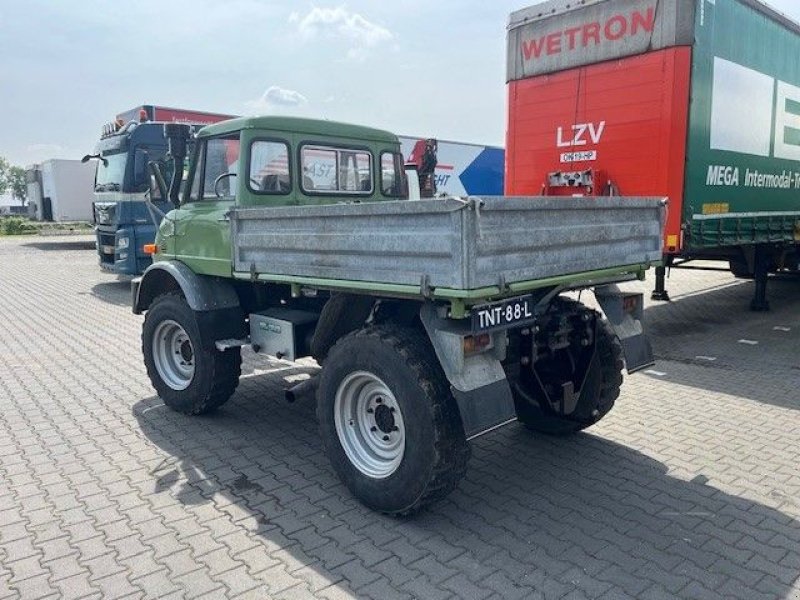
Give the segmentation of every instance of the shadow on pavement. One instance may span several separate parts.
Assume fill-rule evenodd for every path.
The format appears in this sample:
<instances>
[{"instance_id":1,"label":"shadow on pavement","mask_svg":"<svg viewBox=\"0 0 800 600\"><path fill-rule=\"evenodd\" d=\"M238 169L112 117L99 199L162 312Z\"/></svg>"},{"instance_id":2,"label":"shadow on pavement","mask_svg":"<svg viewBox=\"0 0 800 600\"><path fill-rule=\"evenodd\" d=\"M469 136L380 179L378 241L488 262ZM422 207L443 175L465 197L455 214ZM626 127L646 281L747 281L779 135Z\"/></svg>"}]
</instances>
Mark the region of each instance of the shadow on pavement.
<instances>
[{"instance_id":1,"label":"shadow on pavement","mask_svg":"<svg viewBox=\"0 0 800 600\"><path fill-rule=\"evenodd\" d=\"M659 597L787 598L800 568L800 524L777 510L744 498L732 496L706 484L701 472L683 479L669 475L665 465L635 450L587 433L565 439L541 438L514 424L475 441L468 477L449 498L410 519L396 520L373 513L356 502L331 471L317 433L312 400L290 406L278 399L286 371L265 376L245 377L231 401L213 416L189 418L169 411L156 396L141 401L132 408L143 434L168 456L152 471L153 492L172 495L184 504L220 503L220 496L249 513L258 525L255 532L332 582L353 581L354 558L368 571L392 569L406 591L424 583L462 596L466 585L506 590L505 597L562 597L577 588L589 597L639 596L647 590Z\"/></svg>"},{"instance_id":2,"label":"shadow on pavement","mask_svg":"<svg viewBox=\"0 0 800 600\"><path fill-rule=\"evenodd\" d=\"M661 375L660 380L780 406L800 409L800 397L797 392L800 387L800 277L771 277L768 290L772 311L756 314L748 309L753 290L752 282L731 279L720 284L718 278L705 289L673 297L672 302L652 304L645 309L646 326L658 362L655 368Z\"/></svg>"},{"instance_id":3,"label":"shadow on pavement","mask_svg":"<svg viewBox=\"0 0 800 600\"><path fill-rule=\"evenodd\" d=\"M95 284L91 289L91 295L96 298L104 302L118 306L122 306L131 307L131 284L130 279L122 279L115 281L107 282Z\"/></svg>"},{"instance_id":4,"label":"shadow on pavement","mask_svg":"<svg viewBox=\"0 0 800 600\"><path fill-rule=\"evenodd\" d=\"M60 251L83 250L96 250L95 240L88 241L84 240L74 240L64 239L66 240L33 242L23 244L21 246L33 248L43 251Z\"/></svg>"}]
</instances>

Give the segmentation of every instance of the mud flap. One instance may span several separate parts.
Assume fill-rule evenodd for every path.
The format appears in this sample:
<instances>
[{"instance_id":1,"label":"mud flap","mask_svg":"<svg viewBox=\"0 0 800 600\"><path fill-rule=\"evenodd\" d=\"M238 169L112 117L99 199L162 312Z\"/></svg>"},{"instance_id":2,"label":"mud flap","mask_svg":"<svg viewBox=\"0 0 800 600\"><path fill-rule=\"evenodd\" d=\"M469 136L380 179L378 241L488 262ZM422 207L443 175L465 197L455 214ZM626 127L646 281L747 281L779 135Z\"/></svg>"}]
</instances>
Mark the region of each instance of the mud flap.
<instances>
[{"instance_id":1,"label":"mud flap","mask_svg":"<svg viewBox=\"0 0 800 600\"><path fill-rule=\"evenodd\" d=\"M449 382L458 406L465 434L468 440L516 420L516 411L510 387L501 363L505 353L505 332L496 333L492 351L466 356L463 351L463 338L472 334L466 320L456 321L440 317L436 312L436 306L427 302L421 309L420 316L441 365Z\"/></svg>"},{"instance_id":2,"label":"mud flap","mask_svg":"<svg viewBox=\"0 0 800 600\"><path fill-rule=\"evenodd\" d=\"M643 318L644 299L643 294L622 291L617 285L607 285L594 288L595 296L613 329L620 341L624 353L627 372L632 373L654 365L655 361L651 345L644 331Z\"/></svg>"}]
</instances>

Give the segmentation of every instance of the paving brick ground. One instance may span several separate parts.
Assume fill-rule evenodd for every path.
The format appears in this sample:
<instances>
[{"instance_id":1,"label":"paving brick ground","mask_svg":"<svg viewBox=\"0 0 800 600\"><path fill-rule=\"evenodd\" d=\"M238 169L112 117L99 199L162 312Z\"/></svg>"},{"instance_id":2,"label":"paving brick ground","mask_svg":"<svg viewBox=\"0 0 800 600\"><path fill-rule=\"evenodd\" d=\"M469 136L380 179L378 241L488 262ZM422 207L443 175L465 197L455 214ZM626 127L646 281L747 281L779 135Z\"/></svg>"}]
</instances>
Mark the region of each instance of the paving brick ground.
<instances>
[{"instance_id":1,"label":"paving brick ground","mask_svg":"<svg viewBox=\"0 0 800 600\"><path fill-rule=\"evenodd\" d=\"M314 369L308 364L290 368L247 353L242 384L232 400L215 416L189 419L169 412L150 389L138 349L141 318L130 314L127 284L99 271L88 238L0 238L0 598L411 598L643 598L739 598L743 600L800 598L800 280L771 282L772 313L759 316L746 312L751 286L720 273L678 272L669 280L674 303L649 306L646 314L660 363L650 372L629 377L615 412L589 432L567 439L539 438L515 424L475 441L468 477L451 497L411 520L386 519L361 508L336 479L322 451L310 402L286 405L281 389Z\"/></svg>"}]
</instances>

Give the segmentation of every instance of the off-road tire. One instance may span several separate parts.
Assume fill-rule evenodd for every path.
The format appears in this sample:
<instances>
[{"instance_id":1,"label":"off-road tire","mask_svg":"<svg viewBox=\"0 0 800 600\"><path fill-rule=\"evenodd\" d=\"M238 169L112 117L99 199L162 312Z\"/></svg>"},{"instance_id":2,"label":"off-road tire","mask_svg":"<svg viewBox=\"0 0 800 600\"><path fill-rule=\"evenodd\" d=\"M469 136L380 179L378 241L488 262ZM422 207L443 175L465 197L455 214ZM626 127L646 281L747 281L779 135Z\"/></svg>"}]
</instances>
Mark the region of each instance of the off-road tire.
<instances>
[{"instance_id":1,"label":"off-road tire","mask_svg":"<svg viewBox=\"0 0 800 600\"><path fill-rule=\"evenodd\" d=\"M624 367L622 347L608 321L598 315L596 334L596 359L589 372L576 409L571 418L559 416L547 408L532 404L514 391L514 398L518 420L530 430L544 434L561 436L573 434L593 425L598 422L610 412L619 396L623 378L622 371ZM575 303L570 299L561 299L565 303Z\"/></svg>"},{"instance_id":2,"label":"off-road tire","mask_svg":"<svg viewBox=\"0 0 800 600\"><path fill-rule=\"evenodd\" d=\"M152 384L165 405L175 411L189 415L198 415L208 413L217 409L229 399L238 385L241 372L241 355L240 348L232 348L222 352L214 348L203 347L195 314L180 293L168 293L155 298L146 314L142 331L142 351L147 372ZM188 387L182 390L175 390L163 381L154 362L153 351L153 337L158 324L167 319L175 321L185 330L193 346L195 366L194 376Z\"/></svg>"},{"instance_id":3,"label":"off-road tire","mask_svg":"<svg viewBox=\"0 0 800 600\"><path fill-rule=\"evenodd\" d=\"M321 436L334 469L352 494L369 508L394 516L408 515L444 497L456 487L466 472L470 449L465 436L456 402L430 342L424 334L416 329L390 324L384 324L353 332L339 340L330 351L320 376L317 411ZM372 373L384 381L394 396L402 413L405 433L405 451L401 463L390 476L378 479L365 475L348 459L337 434L334 415L336 394L342 381L350 374L359 371Z\"/></svg>"}]
</instances>

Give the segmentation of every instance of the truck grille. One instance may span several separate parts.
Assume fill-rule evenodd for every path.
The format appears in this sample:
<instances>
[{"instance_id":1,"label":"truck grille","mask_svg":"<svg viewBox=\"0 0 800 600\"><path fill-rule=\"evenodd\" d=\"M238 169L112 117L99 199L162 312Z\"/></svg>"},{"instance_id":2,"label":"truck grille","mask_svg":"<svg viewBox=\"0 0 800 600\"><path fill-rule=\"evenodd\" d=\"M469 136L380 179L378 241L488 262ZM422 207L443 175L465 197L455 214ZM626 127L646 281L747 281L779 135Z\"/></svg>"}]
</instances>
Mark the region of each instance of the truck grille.
<instances>
[{"instance_id":1,"label":"truck grille","mask_svg":"<svg viewBox=\"0 0 800 600\"><path fill-rule=\"evenodd\" d=\"M107 203L95 203L94 207L95 223L99 225L111 225L115 224L117 203L113 202Z\"/></svg>"},{"instance_id":2,"label":"truck grille","mask_svg":"<svg viewBox=\"0 0 800 600\"><path fill-rule=\"evenodd\" d=\"M97 241L98 239L98 249L101 263L113 264L115 257L115 233L108 233L98 232Z\"/></svg>"}]
</instances>

